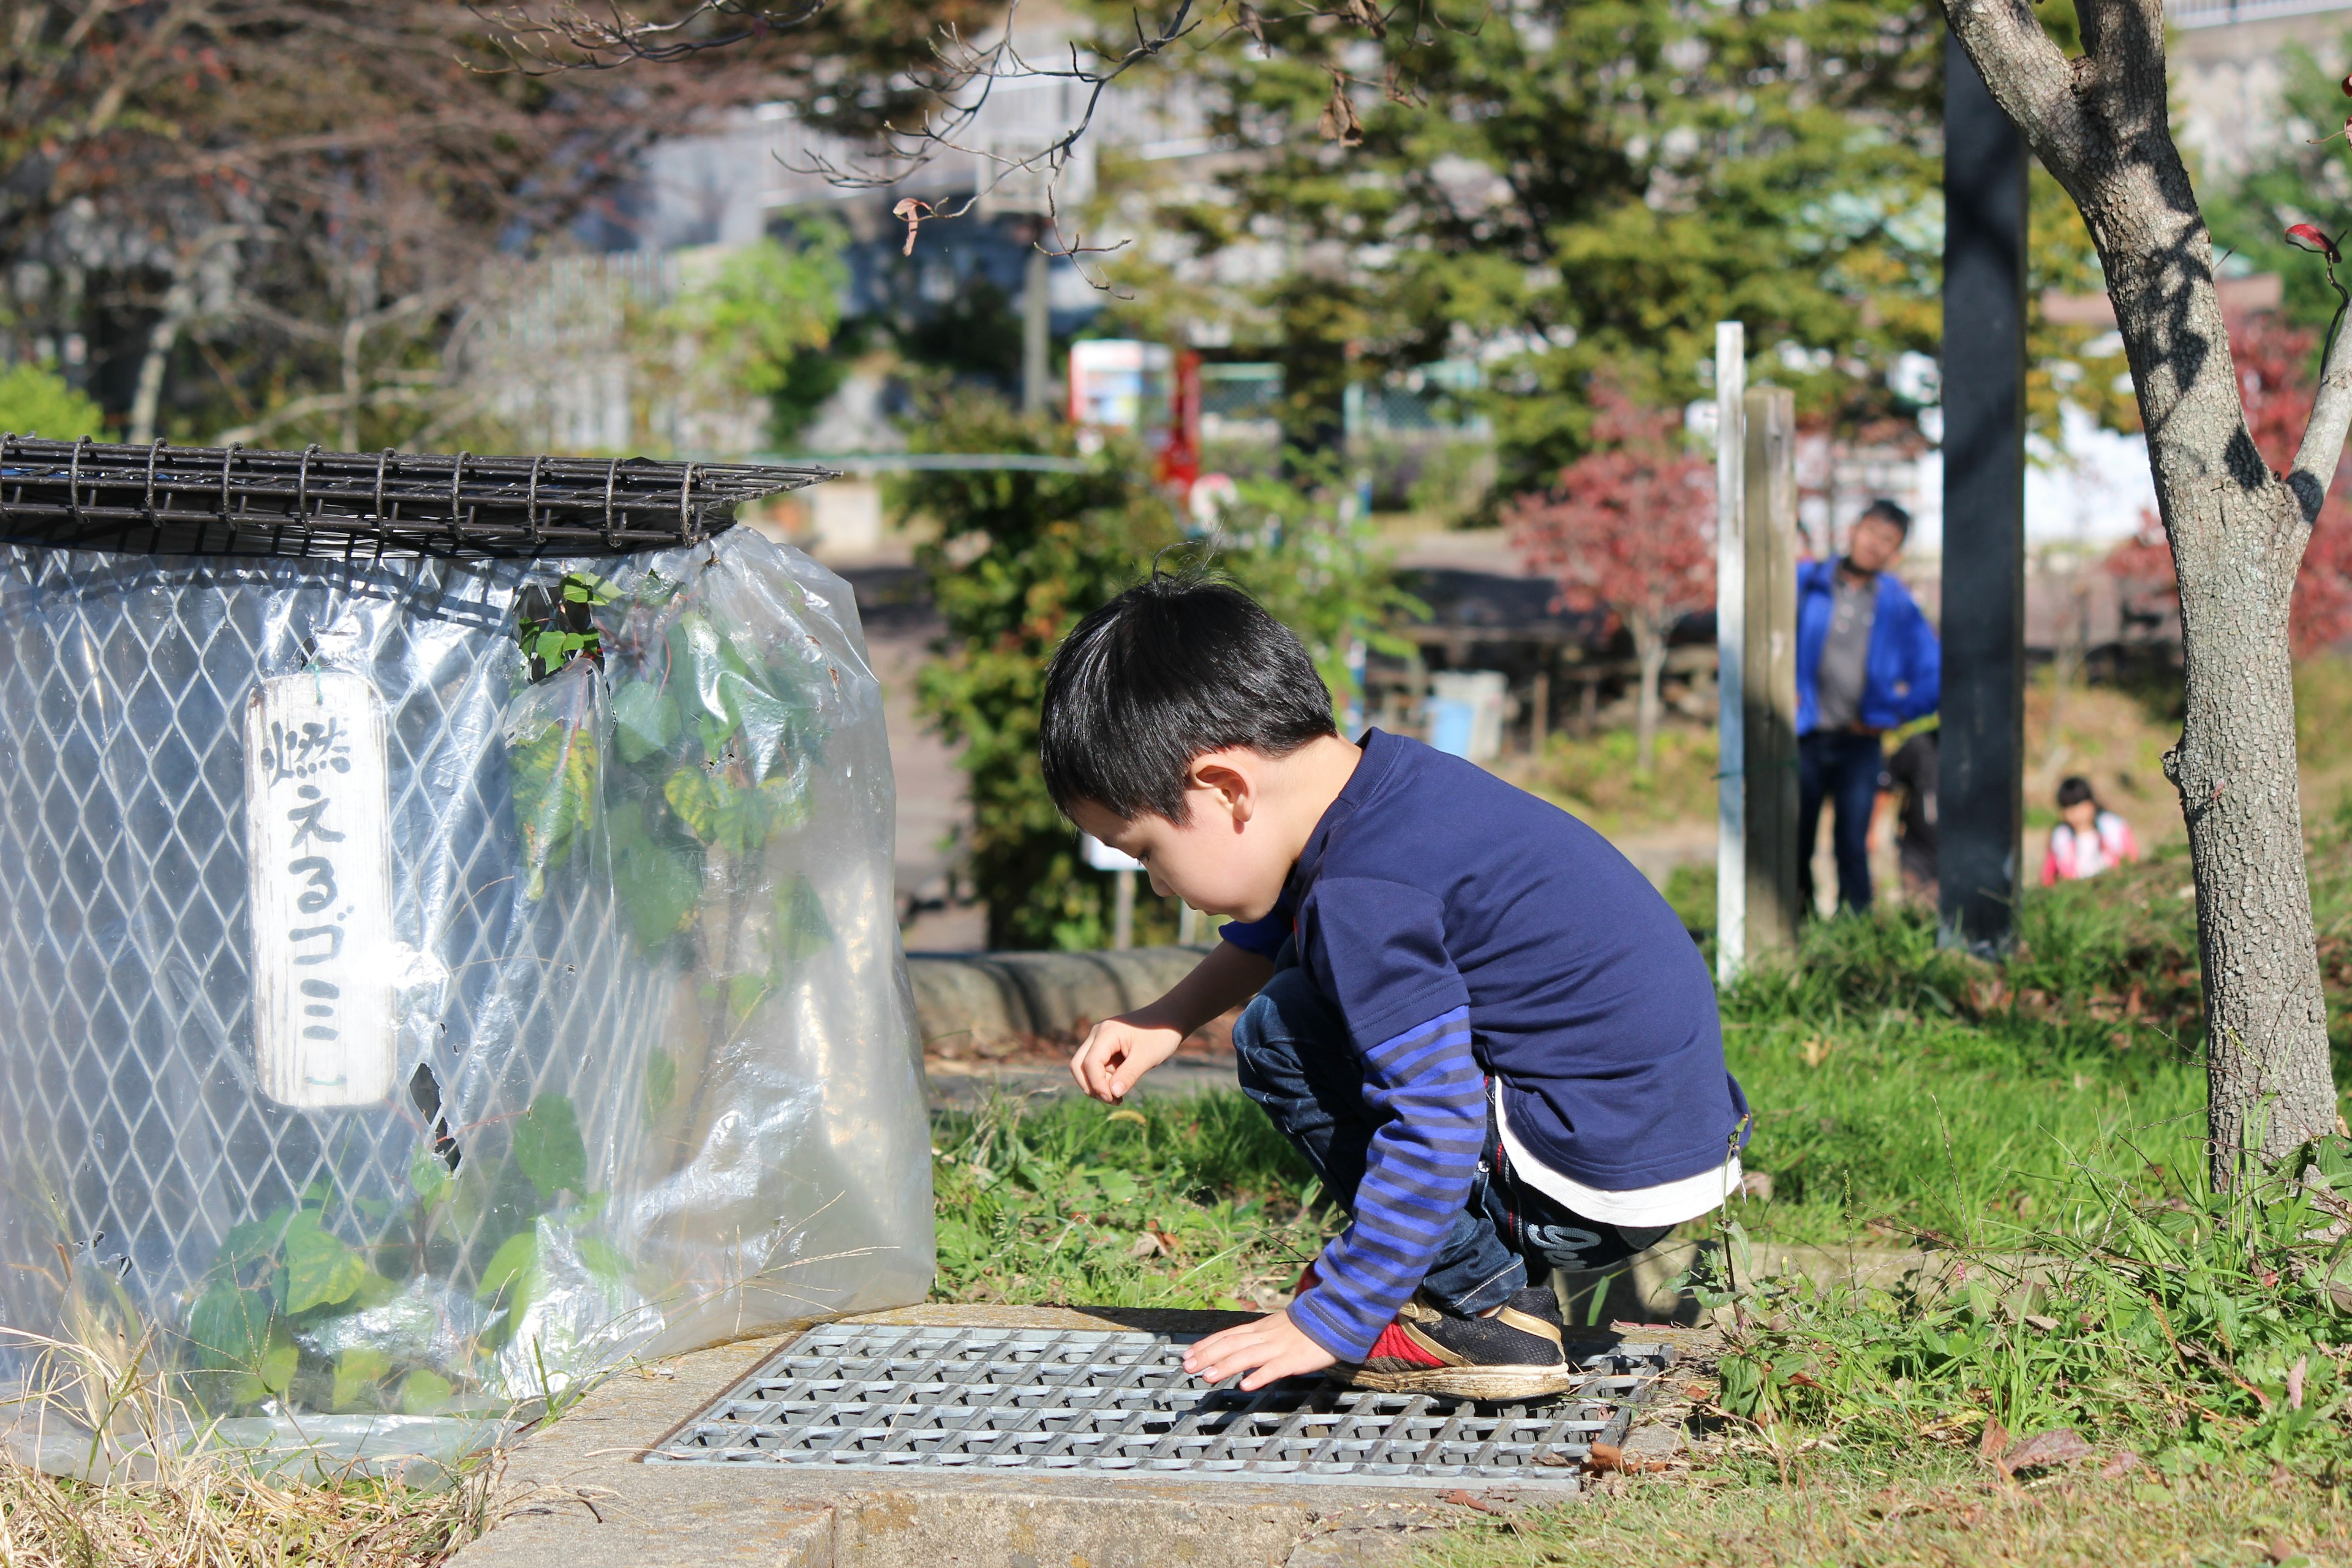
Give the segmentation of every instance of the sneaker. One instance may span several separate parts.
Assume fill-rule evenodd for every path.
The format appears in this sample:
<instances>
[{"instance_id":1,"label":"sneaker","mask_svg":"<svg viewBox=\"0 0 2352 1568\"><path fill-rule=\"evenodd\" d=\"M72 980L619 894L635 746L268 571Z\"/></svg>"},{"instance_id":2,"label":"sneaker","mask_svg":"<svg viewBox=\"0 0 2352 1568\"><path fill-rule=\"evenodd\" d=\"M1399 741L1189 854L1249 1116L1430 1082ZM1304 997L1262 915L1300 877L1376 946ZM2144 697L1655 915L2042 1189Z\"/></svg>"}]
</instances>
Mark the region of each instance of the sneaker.
<instances>
[{"instance_id":1,"label":"sneaker","mask_svg":"<svg viewBox=\"0 0 2352 1568\"><path fill-rule=\"evenodd\" d=\"M1481 1316L1465 1318L1441 1310L1418 1291L1382 1332L1360 1366L1334 1368L1334 1375L1351 1386L1380 1391L1451 1395L1486 1401L1518 1401L1559 1393L1568 1389L1572 1376L1563 1349L1563 1327L1557 1299L1548 1287L1521 1289L1502 1306Z\"/></svg>"}]
</instances>

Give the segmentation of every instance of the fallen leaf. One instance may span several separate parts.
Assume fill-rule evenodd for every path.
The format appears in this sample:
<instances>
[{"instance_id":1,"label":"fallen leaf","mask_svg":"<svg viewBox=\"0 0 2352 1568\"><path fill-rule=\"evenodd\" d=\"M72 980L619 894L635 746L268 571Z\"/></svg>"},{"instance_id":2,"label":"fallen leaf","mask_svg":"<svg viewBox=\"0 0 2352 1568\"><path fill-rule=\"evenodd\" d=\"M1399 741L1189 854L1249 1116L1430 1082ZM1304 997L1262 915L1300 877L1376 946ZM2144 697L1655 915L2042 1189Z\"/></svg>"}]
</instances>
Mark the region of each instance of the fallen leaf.
<instances>
[{"instance_id":1,"label":"fallen leaf","mask_svg":"<svg viewBox=\"0 0 2352 1568\"><path fill-rule=\"evenodd\" d=\"M1163 1237L1155 1230L1139 1234L1128 1250L1128 1257L1138 1258L1168 1255L1171 1249Z\"/></svg>"},{"instance_id":2,"label":"fallen leaf","mask_svg":"<svg viewBox=\"0 0 2352 1568\"><path fill-rule=\"evenodd\" d=\"M2098 1473L2102 1479L2113 1480L2119 1478L2140 1465L2141 1461L2137 1454L2127 1449L2116 1454L2102 1466Z\"/></svg>"},{"instance_id":3,"label":"fallen leaf","mask_svg":"<svg viewBox=\"0 0 2352 1568\"><path fill-rule=\"evenodd\" d=\"M2068 1463L2091 1457L2095 1450L2071 1427L2045 1430L2017 1444L1992 1462L2006 1479L2019 1470Z\"/></svg>"},{"instance_id":4,"label":"fallen leaf","mask_svg":"<svg viewBox=\"0 0 2352 1568\"><path fill-rule=\"evenodd\" d=\"M2308 1359L2307 1354L2300 1357L2287 1371L2285 1382L2288 1405L2291 1409L2300 1410L2304 1404Z\"/></svg>"},{"instance_id":5,"label":"fallen leaf","mask_svg":"<svg viewBox=\"0 0 2352 1568\"><path fill-rule=\"evenodd\" d=\"M1980 1458L1990 1463L1998 1463L1998 1458L2009 1445L2009 1435L2005 1427L1996 1419L1988 1417L1980 1437L1979 1451Z\"/></svg>"},{"instance_id":6,"label":"fallen leaf","mask_svg":"<svg viewBox=\"0 0 2352 1568\"><path fill-rule=\"evenodd\" d=\"M1809 1068L1817 1068L1824 1063L1835 1048L1833 1044L1819 1037L1806 1038L1801 1044L1800 1049L1801 1058Z\"/></svg>"},{"instance_id":7,"label":"fallen leaf","mask_svg":"<svg viewBox=\"0 0 2352 1568\"><path fill-rule=\"evenodd\" d=\"M2027 1313L2022 1316L2021 1321L2027 1326L2042 1332L2053 1331L2060 1326L2057 1320L2042 1314Z\"/></svg>"},{"instance_id":8,"label":"fallen leaf","mask_svg":"<svg viewBox=\"0 0 2352 1568\"><path fill-rule=\"evenodd\" d=\"M1623 1469L1624 1464L1622 1449L1618 1446L1601 1442L1594 1442L1589 1447L1588 1468L1599 1474L1615 1473Z\"/></svg>"},{"instance_id":9,"label":"fallen leaf","mask_svg":"<svg viewBox=\"0 0 2352 1568\"><path fill-rule=\"evenodd\" d=\"M1485 1513L1497 1515L1503 1514L1506 1510L1495 1507L1475 1497L1467 1491L1456 1489L1443 1495L1440 1500L1446 1503L1467 1508Z\"/></svg>"}]
</instances>

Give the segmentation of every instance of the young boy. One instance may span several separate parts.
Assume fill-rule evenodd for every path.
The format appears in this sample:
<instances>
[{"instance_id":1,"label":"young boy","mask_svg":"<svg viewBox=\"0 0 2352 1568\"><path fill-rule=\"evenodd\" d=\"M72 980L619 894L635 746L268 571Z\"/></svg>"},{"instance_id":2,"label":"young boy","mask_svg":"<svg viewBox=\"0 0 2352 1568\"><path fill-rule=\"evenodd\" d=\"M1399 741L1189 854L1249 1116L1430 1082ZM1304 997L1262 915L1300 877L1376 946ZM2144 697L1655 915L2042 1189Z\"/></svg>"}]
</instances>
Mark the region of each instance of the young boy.
<instances>
[{"instance_id":1,"label":"young boy","mask_svg":"<svg viewBox=\"0 0 2352 1568\"><path fill-rule=\"evenodd\" d=\"M1056 654L1046 678L1039 742L1048 789L1079 827L1144 862L1155 890L1232 919L1217 949L1157 1003L1095 1027L1072 1060L1087 1093L1116 1102L1198 1026L1246 1001L1234 1033L1241 1085L1300 1150L1352 1221L1307 1270L1287 1310L1200 1341L1185 1368L1213 1382L1244 1373L1243 1389L1333 1367L1359 1386L1502 1400L1559 1392L1570 1380L1549 1269L1615 1265L1720 1203L1738 1184L1747 1106L1725 1068L1712 979L1666 903L1623 858L1586 825L1465 762L1376 730L1353 745L1337 734L1329 695L1300 643L1245 595L1217 581L1157 574L1082 621Z\"/></svg>"}]
</instances>

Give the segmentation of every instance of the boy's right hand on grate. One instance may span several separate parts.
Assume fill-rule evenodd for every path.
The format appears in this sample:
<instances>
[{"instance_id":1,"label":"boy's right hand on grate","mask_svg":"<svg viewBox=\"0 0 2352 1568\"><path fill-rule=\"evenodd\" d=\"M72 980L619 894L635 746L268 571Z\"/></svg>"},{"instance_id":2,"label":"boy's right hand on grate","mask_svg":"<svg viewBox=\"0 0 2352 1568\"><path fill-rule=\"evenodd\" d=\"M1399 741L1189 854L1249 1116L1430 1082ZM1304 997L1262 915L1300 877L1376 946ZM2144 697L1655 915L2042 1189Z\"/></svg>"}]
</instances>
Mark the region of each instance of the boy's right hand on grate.
<instances>
[{"instance_id":1,"label":"boy's right hand on grate","mask_svg":"<svg viewBox=\"0 0 2352 1568\"><path fill-rule=\"evenodd\" d=\"M1071 1071L1087 1095L1108 1103L1117 1103L1151 1069L1173 1055L1184 1038L1184 1030L1149 1022L1145 1014L1107 1019L1091 1029L1071 1060Z\"/></svg>"}]
</instances>

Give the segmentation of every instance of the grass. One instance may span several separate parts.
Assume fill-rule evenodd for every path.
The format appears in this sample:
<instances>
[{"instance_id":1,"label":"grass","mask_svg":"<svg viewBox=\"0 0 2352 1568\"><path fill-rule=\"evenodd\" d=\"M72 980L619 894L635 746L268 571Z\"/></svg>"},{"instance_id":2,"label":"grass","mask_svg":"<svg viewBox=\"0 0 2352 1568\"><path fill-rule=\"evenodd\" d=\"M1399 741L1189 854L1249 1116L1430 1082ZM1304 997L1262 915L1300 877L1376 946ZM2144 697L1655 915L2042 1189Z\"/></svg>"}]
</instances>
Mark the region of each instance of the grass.
<instances>
[{"instance_id":1,"label":"grass","mask_svg":"<svg viewBox=\"0 0 2352 1568\"><path fill-rule=\"evenodd\" d=\"M1636 770L1636 741L1631 730L1609 731L1588 736L1553 735L1540 757L1512 759L1504 771L1513 783L1559 805L1611 837L1690 823L1712 824L1717 795L1717 741L1712 727L1672 721L1660 726L1654 771L1645 775Z\"/></svg>"},{"instance_id":2,"label":"grass","mask_svg":"<svg viewBox=\"0 0 2352 1568\"><path fill-rule=\"evenodd\" d=\"M940 1268L934 1294L940 1300L1272 1310L1320 1247L1328 1224L1311 1173L1255 1106L1235 1092L1112 1109L1087 1100L995 1100L974 1112L943 1114L935 1130Z\"/></svg>"},{"instance_id":3,"label":"grass","mask_svg":"<svg viewBox=\"0 0 2352 1568\"><path fill-rule=\"evenodd\" d=\"M1675 1563L1698 1568L1751 1568L1757 1564L1852 1568L1937 1563L1953 1568L2032 1563L2040 1568L2116 1568L2116 1564L2306 1565L2352 1558L2352 1522L2336 1492L2312 1486L2268 1486L2221 1469L2159 1478L2139 1470L2108 1479L2093 1469L2021 1486L2003 1485L1980 1467L1948 1456L1911 1463L1857 1460L1820 1447L1780 1461L1749 1448L1682 1477L1609 1477L1590 1498L1559 1508L1538 1510L1507 1526L1479 1525L1449 1534L1424 1559L1435 1568L1516 1568L1536 1564L1621 1568L1629 1563Z\"/></svg>"}]
</instances>

